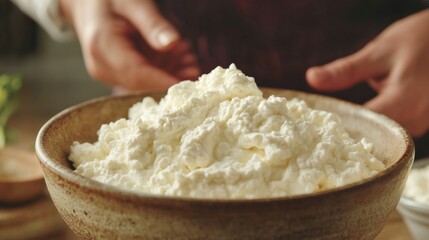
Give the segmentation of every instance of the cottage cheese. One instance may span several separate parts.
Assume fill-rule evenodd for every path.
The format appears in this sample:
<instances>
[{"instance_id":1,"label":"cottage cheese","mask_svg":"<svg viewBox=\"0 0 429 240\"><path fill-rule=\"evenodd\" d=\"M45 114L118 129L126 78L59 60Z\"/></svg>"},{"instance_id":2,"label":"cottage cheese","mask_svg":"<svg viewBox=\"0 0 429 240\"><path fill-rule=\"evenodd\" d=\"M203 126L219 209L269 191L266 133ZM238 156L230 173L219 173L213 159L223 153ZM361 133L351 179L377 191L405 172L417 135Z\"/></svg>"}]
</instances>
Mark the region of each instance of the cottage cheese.
<instances>
[{"instance_id":1,"label":"cottage cheese","mask_svg":"<svg viewBox=\"0 0 429 240\"><path fill-rule=\"evenodd\" d=\"M129 118L103 125L98 133L98 141L94 143L74 143L71 147L70 159L74 164L77 172L94 180L124 188L142 192L164 195L203 198L265 198L310 193L341 186L370 177L386 167L371 154L372 145L364 139L357 141L349 137L336 114L309 108L303 100L272 96L264 99L253 78L246 76L232 64L228 69L218 67L208 74L201 76L198 81L184 81L170 88L167 95L158 103L148 96L129 110Z\"/></svg>"},{"instance_id":2,"label":"cottage cheese","mask_svg":"<svg viewBox=\"0 0 429 240\"><path fill-rule=\"evenodd\" d=\"M426 204L429 204L429 165L426 166L422 168L413 168L410 173L405 187L403 195L408 198L412 199L418 202Z\"/></svg>"}]
</instances>

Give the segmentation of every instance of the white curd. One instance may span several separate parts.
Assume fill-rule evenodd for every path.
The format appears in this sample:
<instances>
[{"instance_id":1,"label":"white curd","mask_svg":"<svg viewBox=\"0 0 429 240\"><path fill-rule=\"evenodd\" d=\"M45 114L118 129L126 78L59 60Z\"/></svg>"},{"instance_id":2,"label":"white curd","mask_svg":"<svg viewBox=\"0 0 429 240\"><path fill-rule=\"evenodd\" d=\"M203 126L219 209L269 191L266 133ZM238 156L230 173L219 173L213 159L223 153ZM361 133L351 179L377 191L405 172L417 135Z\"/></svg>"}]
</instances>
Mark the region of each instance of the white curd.
<instances>
[{"instance_id":1,"label":"white curd","mask_svg":"<svg viewBox=\"0 0 429 240\"><path fill-rule=\"evenodd\" d=\"M94 143L73 143L69 158L74 164L78 173L97 181L136 191L164 195L203 198L226 198L230 199L245 198L262 198L286 196L310 193L341 186L370 177L385 168L384 164L371 154L372 144L363 139L355 140L348 135L337 115L324 111L310 109L303 100L272 96L264 99L253 78L246 76L232 64L228 69L218 67L208 74L202 75L198 81L184 81L170 88L166 96L158 103L148 96L129 110L129 118L103 125L98 132L98 141Z\"/></svg>"},{"instance_id":2,"label":"white curd","mask_svg":"<svg viewBox=\"0 0 429 240\"><path fill-rule=\"evenodd\" d=\"M407 180L403 195L408 198L412 199L418 202L426 204L429 204L429 165L426 166L421 168L413 168L410 173Z\"/></svg>"}]
</instances>

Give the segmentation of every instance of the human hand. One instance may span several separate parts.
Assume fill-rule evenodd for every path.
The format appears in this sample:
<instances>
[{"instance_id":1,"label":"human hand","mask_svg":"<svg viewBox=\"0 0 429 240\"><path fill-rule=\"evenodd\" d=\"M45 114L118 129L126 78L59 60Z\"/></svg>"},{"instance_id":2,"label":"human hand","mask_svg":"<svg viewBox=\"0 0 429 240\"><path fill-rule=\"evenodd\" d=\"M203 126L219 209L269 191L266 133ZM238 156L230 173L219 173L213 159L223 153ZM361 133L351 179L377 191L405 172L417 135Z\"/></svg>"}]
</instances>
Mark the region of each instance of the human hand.
<instances>
[{"instance_id":1,"label":"human hand","mask_svg":"<svg viewBox=\"0 0 429 240\"><path fill-rule=\"evenodd\" d=\"M159 12L153 0L129 0L125 1L117 0L60 0L61 11L65 18L74 28L80 42L87 70L92 77L109 84L130 90L151 89L161 89L166 88L184 79L197 79L199 72L196 56L192 53L189 43L181 38L177 31Z\"/></svg>"},{"instance_id":2,"label":"human hand","mask_svg":"<svg viewBox=\"0 0 429 240\"><path fill-rule=\"evenodd\" d=\"M391 25L372 41L359 51L349 56L337 60L322 66L308 69L306 75L308 83L316 89L330 91L346 89L360 82L367 81L370 86L378 92L377 96L366 103L365 107L384 114L399 122L415 137L421 136L429 130L429 10L425 10L397 22Z\"/></svg>"}]
</instances>

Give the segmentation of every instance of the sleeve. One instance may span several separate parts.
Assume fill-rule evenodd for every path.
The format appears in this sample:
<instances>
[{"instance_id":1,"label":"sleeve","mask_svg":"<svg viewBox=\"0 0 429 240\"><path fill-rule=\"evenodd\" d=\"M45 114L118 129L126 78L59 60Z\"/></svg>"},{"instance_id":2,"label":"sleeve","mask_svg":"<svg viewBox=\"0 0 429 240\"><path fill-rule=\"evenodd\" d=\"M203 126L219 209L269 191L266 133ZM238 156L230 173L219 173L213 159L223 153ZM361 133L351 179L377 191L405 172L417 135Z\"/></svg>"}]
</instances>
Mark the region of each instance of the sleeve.
<instances>
[{"instance_id":1,"label":"sleeve","mask_svg":"<svg viewBox=\"0 0 429 240\"><path fill-rule=\"evenodd\" d=\"M75 34L73 30L70 26L66 24L60 12L58 0L11 0L14 4L18 6L21 10L32 18L44 29L45 29L52 38L59 41L65 41L70 40L75 38Z\"/></svg>"}]
</instances>

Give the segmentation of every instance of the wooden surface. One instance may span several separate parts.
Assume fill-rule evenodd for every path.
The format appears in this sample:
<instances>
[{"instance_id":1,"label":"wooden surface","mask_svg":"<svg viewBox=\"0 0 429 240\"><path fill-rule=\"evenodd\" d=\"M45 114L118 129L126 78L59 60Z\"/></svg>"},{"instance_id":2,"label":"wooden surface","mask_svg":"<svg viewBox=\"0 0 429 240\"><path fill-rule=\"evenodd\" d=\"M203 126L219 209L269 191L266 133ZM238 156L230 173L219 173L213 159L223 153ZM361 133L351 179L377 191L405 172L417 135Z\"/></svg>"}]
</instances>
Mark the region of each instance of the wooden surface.
<instances>
[{"instance_id":1,"label":"wooden surface","mask_svg":"<svg viewBox=\"0 0 429 240\"><path fill-rule=\"evenodd\" d=\"M402 218L399 213L396 211L391 214L387 223L381 232L376 239L377 240L404 240L413 239L404 223Z\"/></svg>"},{"instance_id":2,"label":"wooden surface","mask_svg":"<svg viewBox=\"0 0 429 240\"><path fill-rule=\"evenodd\" d=\"M28 150L34 150L34 143L38 131L43 124L49 117L38 115L33 112L25 111L29 109L27 107L26 109L19 111L13 116L9 122L9 126L16 137L16 141L11 145ZM379 235L375 240L403 240L412 239L412 238L400 215L396 211L391 214L387 223ZM56 233L44 239L49 240L75 240L76 238L66 227L62 232Z\"/></svg>"},{"instance_id":3,"label":"wooden surface","mask_svg":"<svg viewBox=\"0 0 429 240\"><path fill-rule=\"evenodd\" d=\"M12 205L6 204L0 204L0 239L45 239L51 235L55 234L60 235L64 235L65 225L52 202L48 194L46 193L36 198L26 202Z\"/></svg>"}]
</instances>

